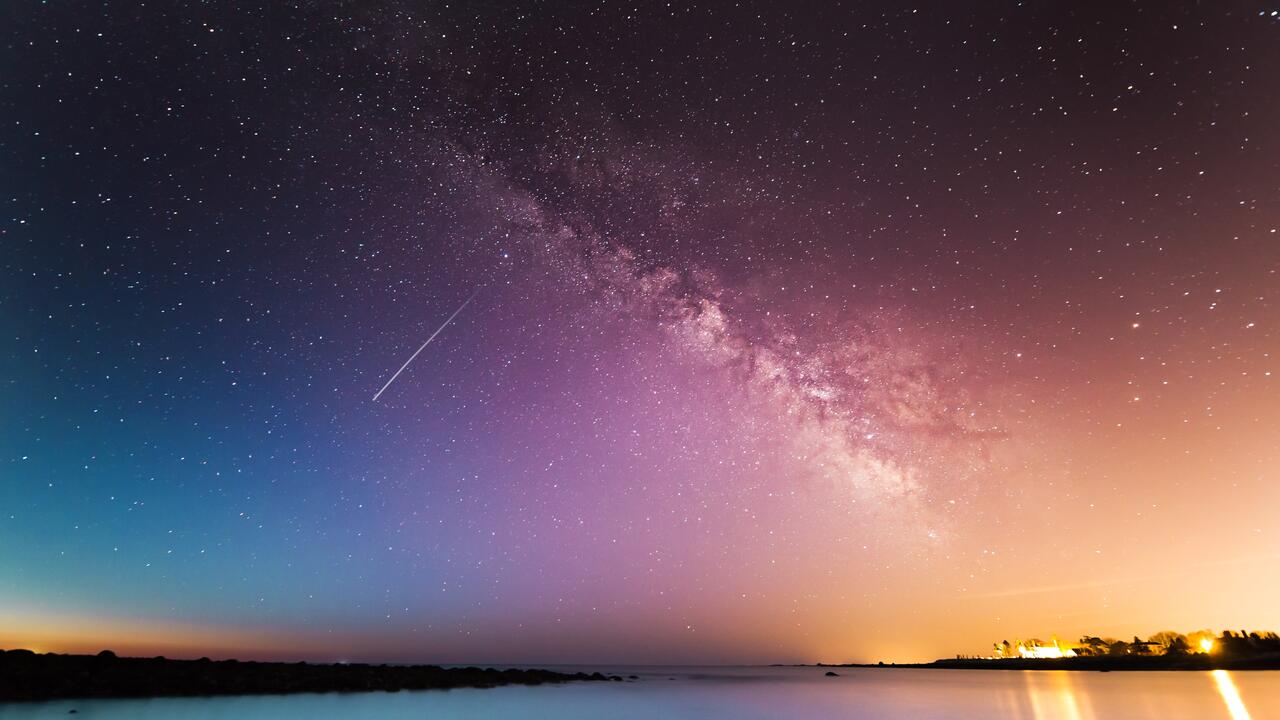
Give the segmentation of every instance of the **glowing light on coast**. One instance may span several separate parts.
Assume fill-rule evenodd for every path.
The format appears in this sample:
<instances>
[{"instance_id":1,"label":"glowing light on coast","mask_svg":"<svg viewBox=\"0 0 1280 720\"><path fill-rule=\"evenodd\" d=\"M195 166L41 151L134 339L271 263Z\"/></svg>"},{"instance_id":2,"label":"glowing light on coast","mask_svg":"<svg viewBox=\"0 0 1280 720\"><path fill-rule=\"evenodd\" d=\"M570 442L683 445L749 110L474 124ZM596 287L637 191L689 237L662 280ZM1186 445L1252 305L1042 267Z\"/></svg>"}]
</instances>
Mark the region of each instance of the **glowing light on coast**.
<instances>
[{"instance_id":1,"label":"glowing light on coast","mask_svg":"<svg viewBox=\"0 0 1280 720\"><path fill-rule=\"evenodd\" d=\"M1251 720L1251 716L1246 707L1228 671L1224 670L1213 670L1212 674L1218 691L1226 705L1231 720Z\"/></svg>"},{"instance_id":2,"label":"glowing light on coast","mask_svg":"<svg viewBox=\"0 0 1280 720\"><path fill-rule=\"evenodd\" d=\"M1199 646L1204 653L1211 653L1213 649L1215 643L1212 638L1204 638L1199 641Z\"/></svg>"}]
</instances>

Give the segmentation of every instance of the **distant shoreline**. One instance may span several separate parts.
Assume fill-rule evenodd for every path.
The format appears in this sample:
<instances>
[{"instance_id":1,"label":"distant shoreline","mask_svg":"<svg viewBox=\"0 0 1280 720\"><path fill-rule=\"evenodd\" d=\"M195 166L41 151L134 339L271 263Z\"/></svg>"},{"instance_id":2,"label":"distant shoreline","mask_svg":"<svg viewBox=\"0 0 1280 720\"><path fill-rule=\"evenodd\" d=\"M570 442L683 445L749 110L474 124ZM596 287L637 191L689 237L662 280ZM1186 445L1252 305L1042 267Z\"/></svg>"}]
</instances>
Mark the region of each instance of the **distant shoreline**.
<instances>
[{"instance_id":1,"label":"distant shoreline","mask_svg":"<svg viewBox=\"0 0 1280 720\"><path fill-rule=\"evenodd\" d=\"M0 650L0 701L24 701L66 699L121 698L386 691L495 687L509 685L533 685L586 681L619 681L623 678L594 673L565 673L539 669L448 668L432 665L319 664L222 660L174 660L163 658L121 658L106 650L97 655L38 654L28 650Z\"/></svg>"},{"instance_id":2,"label":"distant shoreline","mask_svg":"<svg viewBox=\"0 0 1280 720\"><path fill-rule=\"evenodd\" d=\"M927 663L857 663L833 664L819 663L800 667L829 668L886 668L996 670L1062 670L1104 672L1161 671L1260 670L1280 670L1280 655L1274 656L1243 658L1222 658L1199 654L1182 656L1117 656L1090 656L1063 658L942 659Z\"/></svg>"}]
</instances>

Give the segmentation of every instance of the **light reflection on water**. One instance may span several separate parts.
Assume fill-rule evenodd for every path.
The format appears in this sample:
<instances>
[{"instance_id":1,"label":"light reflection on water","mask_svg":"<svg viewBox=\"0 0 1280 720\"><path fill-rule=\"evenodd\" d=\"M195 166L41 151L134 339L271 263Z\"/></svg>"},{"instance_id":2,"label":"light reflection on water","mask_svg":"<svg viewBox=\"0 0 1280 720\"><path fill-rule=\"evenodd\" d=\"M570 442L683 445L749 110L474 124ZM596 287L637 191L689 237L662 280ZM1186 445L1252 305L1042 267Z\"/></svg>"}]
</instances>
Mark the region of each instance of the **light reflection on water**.
<instances>
[{"instance_id":1,"label":"light reflection on water","mask_svg":"<svg viewBox=\"0 0 1280 720\"><path fill-rule=\"evenodd\" d=\"M1213 670L1212 674L1218 691L1227 707L1231 720L1251 720L1251 717L1228 671L1222 670Z\"/></svg>"},{"instance_id":2,"label":"light reflection on water","mask_svg":"<svg viewBox=\"0 0 1280 720\"><path fill-rule=\"evenodd\" d=\"M73 707L84 720L168 720L178 718L201 720L315 719L442 720L512 717L569 720L605 717L614 720L661 718L847 718L855 720L947 720L963 718L1050 720L1171 720L1248 720L1280 717L1280 672L1124 672L1102 673L872 669L836 669L840 677L825 677L825 668L752 668L607 668L607 672L641 676L636 682L447 691L78 701L0 705L0 720L64 717Z\"/></svg>"},{"instance_id":3,"label":"light reflection on water","mask_svg":"<svg viewBox=\"0 0 1280 720\"><path fill-rule=\"evenodd\" d=\"M1027 692L1032 708L1032 717L1036 720L1093 720L1092 712L1080 710L1085 696L1078 697L1073 684L1072 673L1066 672L1034 673L1022 673L1027 680Z\"/></svg>"}]
</instances>

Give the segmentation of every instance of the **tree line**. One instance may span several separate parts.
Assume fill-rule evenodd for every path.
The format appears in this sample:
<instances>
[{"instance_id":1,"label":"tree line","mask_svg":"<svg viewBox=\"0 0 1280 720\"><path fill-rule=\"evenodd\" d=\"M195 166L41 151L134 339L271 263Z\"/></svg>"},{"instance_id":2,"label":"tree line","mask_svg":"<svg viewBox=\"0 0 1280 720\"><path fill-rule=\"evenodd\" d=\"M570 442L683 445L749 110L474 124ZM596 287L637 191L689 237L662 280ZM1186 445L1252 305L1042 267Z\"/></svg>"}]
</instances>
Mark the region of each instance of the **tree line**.
<instances>
[{"instance_id":1,"label":"tree line","mask_svg":"<svg viewBox=\"0 0 1280 720\"><path fill-rule=\"evenodd\" d=\"M1131 641L1088 635L1084 636L1073 646L1067 646L1078 656L1180 655L1206 653L1231 658L1246 658L1270 655L1280 655L1280 635L1271 631L1226 630L1217 635L1207 629L1184 634L1173 631L1161 631L1144 640L1135 635ZM1015 657L1014 647L1006 639L996 647L1004 657Z\"/></svg>"}]
</instances>

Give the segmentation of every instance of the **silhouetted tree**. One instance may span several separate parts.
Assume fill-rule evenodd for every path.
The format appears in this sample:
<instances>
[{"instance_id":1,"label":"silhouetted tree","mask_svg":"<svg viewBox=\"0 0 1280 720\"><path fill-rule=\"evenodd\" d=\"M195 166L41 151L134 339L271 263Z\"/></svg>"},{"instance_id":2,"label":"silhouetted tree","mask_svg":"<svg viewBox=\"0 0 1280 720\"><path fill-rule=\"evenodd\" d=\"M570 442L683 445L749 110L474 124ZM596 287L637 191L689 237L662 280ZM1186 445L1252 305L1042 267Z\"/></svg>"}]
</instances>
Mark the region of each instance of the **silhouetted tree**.
<instances>
[{"instance_id":1,"label":"silhouetted tree","mask_svg":"<svg viewBox=\"0 0 1280 720\"><path fill-rule=\"evenodd\" d=\"M1211 630L1197 630L1187 635L1187 641L1193 652L1204 652L1204 641L1216 642L1216 636Z\"/></svg>"},{"instance_id":2,"label":"silhouetted tree","mask_svg":"<svg viewBox=\"0 0 1280 720\"><path fill-rule=\"evenodd\" d=\"M1174 631L1162 631L1151 636L1148 640L1148 642L1156 643L1166 648L1170 647L1174 642L1180 640L1185 644L1187 640L1185 636Z\"/></svg>"},{"instance_id":3,"label":"silhouetted tree","mask_svg":"<svg viewBox=\"0 0 1280 720\"><path fill-rule=\"evenodd\" d=\"M1247 632L1243 631L1239 634L1229 631L1224 631L1217 641L1215 652L1221 656L1234 658L1251 656L1256 653Z\"/></svg>"},{"instance_id":4,"label":"silhouetted tree","mask_svg":"<svg viewBox=\"0 0 1280 720\"><path fill-rule=\"evenodd\" d=\"M1082 636L1079 642L1080 647L1076 649L1077 654L1094 656L1107 654L1109 643L1101 638L1094 636Z\"/></svg>"},{"instance_id":5,"label":"silhouetted tree","mask_svg":"<svg viewBox=\"0 0 1280 720\"><path fill-rule=\"evenodd\" d=\"M1131 641L1085 635L1080 637L1074 653L1083 656L1108 656L1181 655L1208 652L1229 660L1256 659L1265 662L1280 661L1280 635L1273 631L1224 630L1219 634L1206 630L1199 630L1185 635L1172 631L1164 631L1154 634L1145 642L1135 635ZM1014 657L1019 643L1011 644L1006 640L994 646L998 655ZM1040 640L1026 640L1028 646L1041 645Z\"/></svg>"}]
</instances>

